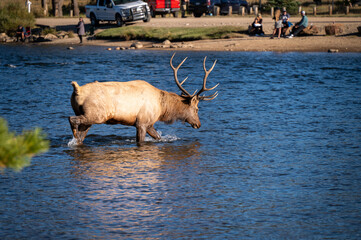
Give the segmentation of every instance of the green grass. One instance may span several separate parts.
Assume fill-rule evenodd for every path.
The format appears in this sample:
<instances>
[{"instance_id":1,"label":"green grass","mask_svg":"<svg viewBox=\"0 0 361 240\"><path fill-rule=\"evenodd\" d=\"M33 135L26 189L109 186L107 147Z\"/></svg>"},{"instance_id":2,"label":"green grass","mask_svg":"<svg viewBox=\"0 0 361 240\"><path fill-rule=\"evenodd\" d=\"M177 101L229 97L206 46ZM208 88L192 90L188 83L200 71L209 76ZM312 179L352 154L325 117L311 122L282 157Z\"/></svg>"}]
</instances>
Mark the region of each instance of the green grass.
<instances>
[{"instance_id":1,"label":"green grass","mask_svg":"<svg viewBox=\"0 0 361 240\"><path fill-rule=\"evenodd\" d=\"M226 26L222 27L182 28L178 27L172 28L163 28L161 27L157 28L151 27L129 26L130 27L125 27L108 29L97 34L96 37L98 39L110 39L133 40L144 40L161 41L168 40L177 42L178 41L190 41L194 40L217 39L239 37L246 33L246 28L242 27Z\"/></svg>"}]
</instances>

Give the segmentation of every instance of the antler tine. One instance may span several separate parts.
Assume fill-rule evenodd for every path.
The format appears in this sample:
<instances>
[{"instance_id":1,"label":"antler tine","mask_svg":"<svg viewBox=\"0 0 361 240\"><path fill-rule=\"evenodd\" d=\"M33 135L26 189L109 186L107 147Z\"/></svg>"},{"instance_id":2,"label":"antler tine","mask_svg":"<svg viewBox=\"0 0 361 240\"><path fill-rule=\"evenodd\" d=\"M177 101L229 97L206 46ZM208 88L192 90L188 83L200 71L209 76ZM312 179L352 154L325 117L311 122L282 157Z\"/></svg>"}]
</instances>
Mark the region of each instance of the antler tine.
<instances>
[{"instance_id":1,"label":"antler tine","mask_svg":"<svg viewBox=\"0 0 361 240\"><path fill-rule=\"evenodd\" d=\"M189 78L187 77L179 84L181 85Z\"/></svg>"},{"instance_id":2,"label":"antler tine","mask_svg":"<svg viewBox=\"0 0 361 240\"><path fill-rule=\"evenodd\" d=\"M206 91L210 91L216 88L219 84L219 83L215 85L216 86L210 88L206 88L206 83L208 76L211 72L215 66L217 60L215 60L212 66L209 70L206 69L206 65L205 65L207 56L206 58L205 56L203 63L203 68L205 72L205 75L203 81L203 86L201 90L197 93L197 96L199 96L202 92ZM215 98L218 94L215 97L214 94L208 97L200 97L201 100L211 100ZM210 98L212 99L207 99Z\"/></svg>"},{"instance_id":3,"label":"antler tine","mask_svg":"<svg viewBox=\"0 0 361 240\"><path fill-rule=\"evenodd\" d=\"M211 100L215 99L218 95L218 91L213 94L209 96L200 96L199 99L202 100Z\"/></svg>"},{"instance_id":4,"label":"antler tine","mask_svg":"<svg viewBox=\"0 0 361 240\"><path fill-rule=\"evenodd\" d=\"M174 53L171 58L170 61L170 65L174 72L174 78L177 85L182 92L188 97L193 97L194 95L189 94L182 86L182 84L186 81L188 77L184 79L181 83L179 83L177 75L177 72L178 70L185 61L186 61L187 57L176 67L173 66L172 61L175 55L175 53Z\"/></svg>"}]
</instances>

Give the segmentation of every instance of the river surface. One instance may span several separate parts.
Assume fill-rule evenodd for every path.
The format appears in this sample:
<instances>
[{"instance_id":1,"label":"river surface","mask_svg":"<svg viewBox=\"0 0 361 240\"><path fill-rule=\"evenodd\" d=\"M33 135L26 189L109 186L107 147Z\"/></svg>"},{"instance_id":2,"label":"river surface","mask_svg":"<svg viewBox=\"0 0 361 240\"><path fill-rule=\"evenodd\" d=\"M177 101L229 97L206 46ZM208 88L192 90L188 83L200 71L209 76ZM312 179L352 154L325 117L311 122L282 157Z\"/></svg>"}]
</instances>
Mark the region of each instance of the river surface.
<instances>
[{"instance_id":1,"label":"river surface","mask_svg":"<svg viewBox=\"0 0 361 240\"><path fill-rule=\"evenodd\" d=\"M0 239L248 239L361 239L361 54L241 52L178 52L173 62L178 63L185 57L189 57L179 71L179 80L189 76L184 88L192 92L201 87L203 76L202 59L207 56L207 68L211 67L213 60L218 60L215 68L208 78L207 87L219 83L219 96L212 101L200 102L198 111L203 126L197 130L182 122L169 125L158 123L154 126L162 136L162 141L157 142L148 137L145 145L139 146L135 143L135 128L119 125L93 125L82 146L72 146L72 136L67 117L74 115L70 103L71 81L76 81L81 85L94 81L127 81L141 78L161 89L179 93L174 81L169 62L172 53L164 51L106 51L104 47L80 46L71 51L64 46L0 46L0 116L7 120L12 131L18 132L38 126L47 133L51 146L47 153L34 157L30 166L19 172L8 170L0 173Z\"/></svg>"}]
</instances>

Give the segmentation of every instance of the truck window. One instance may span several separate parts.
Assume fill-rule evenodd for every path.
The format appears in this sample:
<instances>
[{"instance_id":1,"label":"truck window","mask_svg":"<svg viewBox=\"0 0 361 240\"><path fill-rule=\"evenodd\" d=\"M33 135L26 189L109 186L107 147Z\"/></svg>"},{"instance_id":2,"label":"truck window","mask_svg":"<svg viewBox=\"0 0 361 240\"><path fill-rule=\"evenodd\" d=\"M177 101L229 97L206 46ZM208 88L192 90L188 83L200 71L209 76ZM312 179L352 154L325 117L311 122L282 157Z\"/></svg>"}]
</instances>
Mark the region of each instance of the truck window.
<instances>
[{"instance_id":1,"label":"truck window","mask_svg":"<svg viewBox=\"0 0 361 240\"><path fill-rule=\"evenodd\" d=\"M105 6L105 0L99 0L99 6Z\"/></svg>"},{"instance_id":2,"label":"truck window","mask_svg":"<svg viewBox=\"0 0 361 240\"><path fill-rule=\"evenodd\" d=\"M114 4L117 5L123 4L131 2L134 2L138 0L113 0Z\"/></svg>"},{"instance_id":3,"label":"truck window","mask_svg":"<svg viewBox=\"0 0 361 240\"><path fill-rule=\"evenodd\" d=\"M111 0L106 0L105 3L106 1L106 5L108 8L112 6L112 4Z\"/></svg>"}]
</instances>

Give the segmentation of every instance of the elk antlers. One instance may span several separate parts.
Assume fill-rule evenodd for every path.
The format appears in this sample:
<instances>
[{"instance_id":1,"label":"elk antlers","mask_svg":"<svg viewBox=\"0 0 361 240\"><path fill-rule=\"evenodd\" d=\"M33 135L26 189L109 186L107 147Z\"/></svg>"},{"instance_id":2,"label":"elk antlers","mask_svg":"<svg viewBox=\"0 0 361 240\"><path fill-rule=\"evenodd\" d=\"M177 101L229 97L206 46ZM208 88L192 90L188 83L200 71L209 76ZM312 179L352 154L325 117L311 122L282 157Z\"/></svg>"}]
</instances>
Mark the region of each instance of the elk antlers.
<instances>
[{"instance_id":1,"label":"elk antlers","mask_svg":"<svg viewBox=\"0 0 361 240\"><path fill-rule=\"evenodd\" d=\"M206 88L206 81L208 77L208 76L213 69L217 61L218 60L215 60L212 66L208 71L205 66L206 58L205 56L203 63L203 68L205 72L205 75L203 79L203 85L201 90L197 92L197 89L192 95L187 92L182 85L188 78L188 77L184 79L181 83L179 83L177 75L178 70L185 61L186 61L187 57L176 67L173 66L172 61L175 55L175 52L171 57L170 61L170 65L172 68L174 72L174 78L177 85L182 92L182 96L189 98L194 98L192 97L197 96L199 100L212 100L218 96L218 91L213 94L209 96L200 96L201 93L206 91L210 91L216 88L219 84L219 83L214 86L215 87L210 88Z\"/></svg>"}]
</instances>

